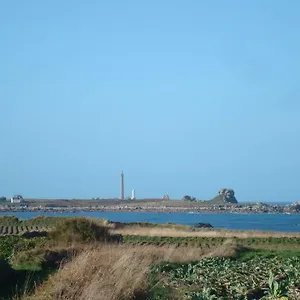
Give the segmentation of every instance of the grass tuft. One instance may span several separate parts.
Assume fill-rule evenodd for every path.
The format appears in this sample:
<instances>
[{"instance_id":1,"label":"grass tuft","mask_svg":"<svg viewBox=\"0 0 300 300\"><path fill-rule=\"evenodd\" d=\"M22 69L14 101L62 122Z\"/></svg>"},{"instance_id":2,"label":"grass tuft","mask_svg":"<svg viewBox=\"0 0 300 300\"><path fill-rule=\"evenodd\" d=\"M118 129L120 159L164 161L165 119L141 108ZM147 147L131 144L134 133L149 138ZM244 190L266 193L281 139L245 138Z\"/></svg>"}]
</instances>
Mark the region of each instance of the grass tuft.
<instances>
[{"instance_id":1,"label":"grass tuft","mask_svg":"<svg viewBox=\"0 0 300 300\"><path fill-rule=\"evenodd\" d=\"M98 224L92 220L84 218L73 218L71 219L67 219L62 221L58 223L54 230L49 232L49 237L52 241L67 245L79 243L86 243L105 242L109 241L111 237L108 228L104 226Z\"/></svg>"}]
</instances>

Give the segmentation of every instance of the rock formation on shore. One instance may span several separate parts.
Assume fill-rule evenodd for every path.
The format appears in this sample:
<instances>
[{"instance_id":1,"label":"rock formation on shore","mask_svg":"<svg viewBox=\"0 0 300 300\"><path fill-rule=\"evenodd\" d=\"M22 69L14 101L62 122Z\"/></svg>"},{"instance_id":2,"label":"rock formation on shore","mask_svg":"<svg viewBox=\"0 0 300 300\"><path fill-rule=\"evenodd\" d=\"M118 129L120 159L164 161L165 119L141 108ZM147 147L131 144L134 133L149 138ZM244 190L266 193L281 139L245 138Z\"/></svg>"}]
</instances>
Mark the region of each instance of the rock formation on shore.
<instances>
[{"instance_id":1,"label":"rock formation on shore","mask_svg":"<svg viewBox=\"0 0 300 300\"><path fill-rule=\"evenodd\" d=\"M193 226L196 228L213 228L213 226L209 223L198 223Z\"/></svg>"},{"instance_id":2,"label":"rock formation on shore","mask_svg":"<svg viewBox=\"0 0 300 300\"><path fill-rule=\"evenodd\" d=\"M211 201L217 204L223 205L227 203L231 203L234 204L238 203L237 199L235 198L235 194L233 190L225 188L220 190L219 189L218 196L214 197Z\"/></svg>"},{"instance_id":3,"label":"rock formation on shore","mask_svg":"<svg viewBox=\"0 0 300 300\"><path fill-rule=\"evenodd\" d=\"M293 210L297 212L300 212L300 202L299 201L297 202L293 202L289 207Z\"/></svg>"}]
</instances>

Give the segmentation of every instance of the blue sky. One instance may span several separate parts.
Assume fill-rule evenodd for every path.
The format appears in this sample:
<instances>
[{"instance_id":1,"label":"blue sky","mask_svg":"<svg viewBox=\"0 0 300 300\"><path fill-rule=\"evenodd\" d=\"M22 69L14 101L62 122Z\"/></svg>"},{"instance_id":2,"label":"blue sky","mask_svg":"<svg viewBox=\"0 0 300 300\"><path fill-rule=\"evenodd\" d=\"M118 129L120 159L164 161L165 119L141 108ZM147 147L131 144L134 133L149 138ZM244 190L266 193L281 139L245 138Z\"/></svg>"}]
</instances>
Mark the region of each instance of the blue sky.
<instances>
[{"instance_id":1,"label":"blue sky","mask_svg":"<svg viewBox=\"0 0 300 300\"><path fill-rule=\"evenodd\" d=\"M66 198L117 197L119 193L119 175L121 170L125 172L125 194L129 195L134 187L138 197L159 197L168 192L171 198L180 198L187 193L200 199L211 199L221 187L233 188L239 201L299 201L300 155L299 84L300 72L299 1L254 0L250 1L173 1L70 1L1 1L0 6L0 110L1 114L0 133L0 194L8 196L19 192L25 197Z\"/></svg>"}]
</instances>

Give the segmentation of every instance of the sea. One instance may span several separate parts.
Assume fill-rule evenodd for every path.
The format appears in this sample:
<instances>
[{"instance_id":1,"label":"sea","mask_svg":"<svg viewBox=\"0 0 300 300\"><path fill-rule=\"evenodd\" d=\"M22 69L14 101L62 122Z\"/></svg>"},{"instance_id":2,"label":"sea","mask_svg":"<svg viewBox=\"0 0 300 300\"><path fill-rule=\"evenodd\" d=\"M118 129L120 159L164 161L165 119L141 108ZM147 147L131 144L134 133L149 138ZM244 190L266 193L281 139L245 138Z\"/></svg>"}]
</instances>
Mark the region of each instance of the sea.
<instances>
[{"instance_id":1,"label":"sea","mask_svg":"<svg viewBox=\"0 0 300 300\"><path fill-rule=\"evenodd\" d=\"M163 224L164 223L170 223L183 224L192 226L198 223L210 223L213 227L217 228L239 230L252 230L269 231L292 232L300 232L300 214L261 214L217 213L193 213L195 212L185 213L147 212L88 212L60 213L38 212L0 212L0 216L7 215L13 215L21 219L27 219L39 216L57 216L61 217L66 216L79 217L102 218L117 222L146 222Z\"/></svg>"}]
</instances>

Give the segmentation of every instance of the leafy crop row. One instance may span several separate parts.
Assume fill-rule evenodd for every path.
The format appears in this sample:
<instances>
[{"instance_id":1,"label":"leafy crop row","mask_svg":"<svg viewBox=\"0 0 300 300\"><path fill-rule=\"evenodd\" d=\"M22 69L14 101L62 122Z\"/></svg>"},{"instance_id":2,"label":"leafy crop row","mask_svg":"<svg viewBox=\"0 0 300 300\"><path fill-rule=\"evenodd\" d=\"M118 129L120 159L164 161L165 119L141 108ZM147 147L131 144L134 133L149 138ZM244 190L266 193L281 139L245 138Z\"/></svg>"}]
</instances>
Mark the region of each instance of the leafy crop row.
<instances>
[{"instance_id":1,"label":"leafy crop row","mask_svg":"<svg viewBox=\"0 0 300 300\"><path fill-rule=\"evenodd\" d=\"M48 231L48 228L44 226L1 226L0 224L0 235L15 235L24 234L22 233L37 231L37 232Z\"/></svg>"},{"instance_id":2,"label":"leafy crop row","mask_svg":"<svg viewBox=\"0 0 300 300\"><path fill-rule=\"evenodd\" d=\"M15 235L33 231L48 231L53 228L58 224L63 221L67 219L71 219L71 217L49 217L45 216L45 217L41 216L26 220L21 220L13 216L0 216L0 235L4 235L11 234ZM104 219L93 219L95 223L102 224L100 225L107 223L108 221Z\"/></svg>"},{"instance_id":3,"label":"leafy crop row","mask_svg":"<svg viewBox=\"0 0 300 300\"><path fill-rule=\"evenodd\" d=\"M242 262L236 260L220 258L207 258L194 263L184 264L175 264L165 263L154 267L152 271L155 275L164 276L164 280L159 282L166 289L177 290L181 289L186 291L181 299L261 299L269 299L266 295L280 297L285 296L289 299L299 299L300 294L297 294L297 287L300 282L300 258L296 257L285 259L278 256L267 258L255 257L248 261ZM205 298L203 293L206 294Z\"/></svg>"},{"instance_id":4,"label":"leafy crop row","mask_svg":"<svg viewBox=\"0 0 300 300\"><path fill-rule=\"evenodd\" d=\"M39 226L52 227L57 224L60 220L65 219L65 217L45 217L41 216L26 220L21 220L16 217L12 216L0 216L0 226Z\"/></svg>"},{"instance_id":5,"label":"leafy crop row","mask_svg":"<svg viewBox=\"0 0 300 300\"><path fill-rule=\"evenodd\" d=\"M123 238L124 243L135 244L153 244L157 245L166 244L195 245L200 246L204 245L212 247L213 246L217 246L222 244L228 239L224 237L170 237L148 236L124 235ZM294 245L295 247L300 246L300 238L288 237L281 238L232 238L237 244L245 246L260 245Z\"/></svg>"}]
</instances>

